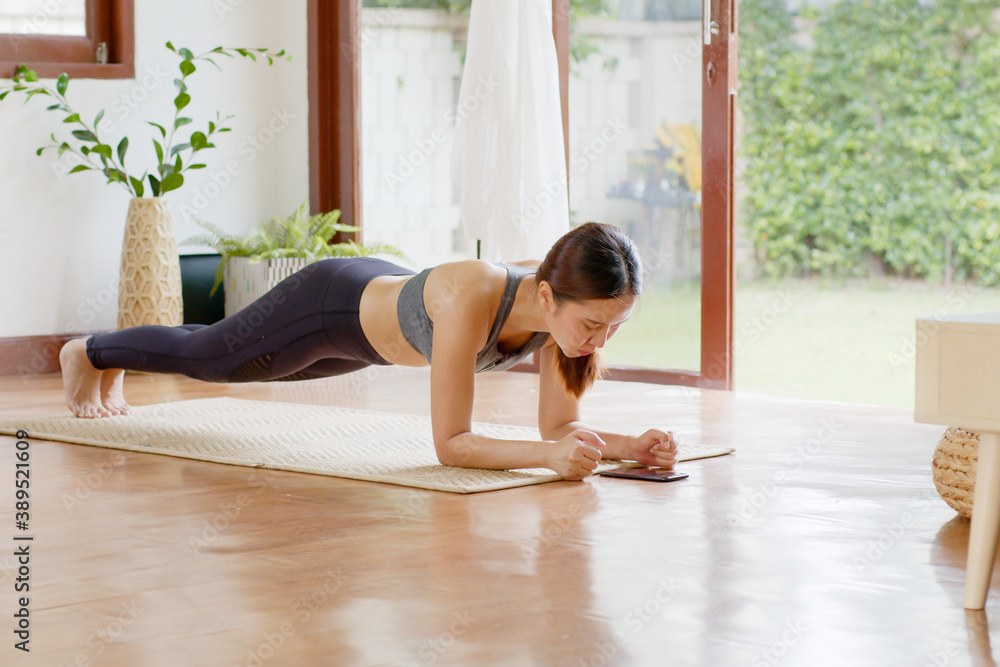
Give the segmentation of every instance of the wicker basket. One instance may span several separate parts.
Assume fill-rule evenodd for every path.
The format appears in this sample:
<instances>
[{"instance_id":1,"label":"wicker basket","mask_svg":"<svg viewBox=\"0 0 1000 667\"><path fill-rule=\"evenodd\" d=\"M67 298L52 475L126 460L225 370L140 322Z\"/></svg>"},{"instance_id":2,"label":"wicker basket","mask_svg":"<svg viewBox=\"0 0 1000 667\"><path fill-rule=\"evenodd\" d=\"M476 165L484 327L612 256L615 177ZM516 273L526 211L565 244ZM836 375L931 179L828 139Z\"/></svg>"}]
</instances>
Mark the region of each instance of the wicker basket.
<instances>
[{"instance_id":1,"label":"wicker basket","mask_svg":"<svg viewBox=\"0 0 1000 667\"><path fill-rule=\"evenodd\" d=\"M949 427L942 436L934 452L932 467L934 485L944 501L964 517L971 518L976 472L979 435L957 427Z\"/></svg>"},{"instance_id":2,"label":"wicker basket","mask_svg":"<svg viewBox=\"0 0 1000 667\"><path fill-rule=\"evenodd\" d=\"M224 282L225 296L225 315L228 317L238 312L266 293L284 279L306 267L311 261L305 258L290 258L268 259L253 263L246 257L230 257L226 265Z\"/></svg>"}]
</instances>

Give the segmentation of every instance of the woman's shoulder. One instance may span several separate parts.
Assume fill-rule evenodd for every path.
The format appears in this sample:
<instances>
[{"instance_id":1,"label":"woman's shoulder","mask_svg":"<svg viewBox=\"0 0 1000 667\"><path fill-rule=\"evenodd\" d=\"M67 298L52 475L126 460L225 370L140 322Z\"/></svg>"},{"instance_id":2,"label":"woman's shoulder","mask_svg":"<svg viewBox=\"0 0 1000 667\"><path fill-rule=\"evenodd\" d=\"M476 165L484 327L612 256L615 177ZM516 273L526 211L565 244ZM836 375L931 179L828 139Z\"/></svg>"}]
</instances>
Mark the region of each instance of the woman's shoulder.
<instances>
[{"instance_id":1,"label":"woman's shoulder","mask_svg":"<svg viewBox=\"0 0 1000 667\"><path fill-rule=\"evenodd\" d=\"M506 270L502 267L488 261L476 259L468 259L442 263L430 269L430 276L443 276L458 277L479 282L484 279L500 277L505 278Z\"/></svg>"},{"instance_id":2,"label":"woman's shoulder","mask_svg":"<svg viewBox=\"0 0 1000 667\"><path fill-rule=\"evenodd\" d=\"M497 298L503 293L508 274L504 268L483 260L469 259L442 263L430 269L425 290L430 290L449 300L459 299L463 300L472 299L477 300Z\"/></svg>"}]
</instances>

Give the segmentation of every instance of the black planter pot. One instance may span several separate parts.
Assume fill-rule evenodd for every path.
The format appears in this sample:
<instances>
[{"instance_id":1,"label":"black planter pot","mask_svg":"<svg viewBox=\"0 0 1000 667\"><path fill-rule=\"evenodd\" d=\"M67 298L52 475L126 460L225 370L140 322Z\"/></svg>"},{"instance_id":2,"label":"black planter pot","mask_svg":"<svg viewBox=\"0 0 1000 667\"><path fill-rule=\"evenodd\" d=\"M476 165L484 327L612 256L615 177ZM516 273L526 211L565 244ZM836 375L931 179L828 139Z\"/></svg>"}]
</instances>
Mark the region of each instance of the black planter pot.
<instances>
[{"instance_id":1,"label":"black planter pot","mask_svg":"<svg viewBox=\"0 0 1000 667\"><path fill-rule=\"evenodd\" d=\"M199 254L197 255L180 255L180 262L183 302L183 323L188 324L212 324L224 318L225 302L222 284L213 296L209 296L214 282L215 273L222 256L218 254Z\"/></svg>"}]
</instances>

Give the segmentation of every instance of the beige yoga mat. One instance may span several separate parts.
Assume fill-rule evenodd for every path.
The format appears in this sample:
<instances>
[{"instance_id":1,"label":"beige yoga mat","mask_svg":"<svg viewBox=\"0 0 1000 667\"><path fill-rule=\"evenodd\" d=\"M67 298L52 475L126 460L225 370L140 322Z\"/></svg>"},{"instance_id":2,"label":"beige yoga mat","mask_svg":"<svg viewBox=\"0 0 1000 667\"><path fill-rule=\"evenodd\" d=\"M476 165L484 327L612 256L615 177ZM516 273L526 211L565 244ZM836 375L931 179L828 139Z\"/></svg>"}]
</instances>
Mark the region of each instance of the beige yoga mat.
<instances>
[{"instance_id":1,"label":"beige yoga mat","mask_svg":"<svg viewBox=\"0 0 1000 667\"><path fill-rule=\"evenodd\" d=\"M11 434L22 428L33 438L167 455L228 464L303 472L458 493L474 493L560 480L557 474L544 468L503 471L440 466L434 451L430 417L372 411L222 397L165 403L134 408L132 415L98 419L79 419L71 415L0 420L0 433ZM494 438L539 440L537 429L488 423L475 423L472 431ZM680 461L729 454L733 449L682 443ZM616 462L602 463L599 470L632 465Z\"/></svg>"}]
</instances>

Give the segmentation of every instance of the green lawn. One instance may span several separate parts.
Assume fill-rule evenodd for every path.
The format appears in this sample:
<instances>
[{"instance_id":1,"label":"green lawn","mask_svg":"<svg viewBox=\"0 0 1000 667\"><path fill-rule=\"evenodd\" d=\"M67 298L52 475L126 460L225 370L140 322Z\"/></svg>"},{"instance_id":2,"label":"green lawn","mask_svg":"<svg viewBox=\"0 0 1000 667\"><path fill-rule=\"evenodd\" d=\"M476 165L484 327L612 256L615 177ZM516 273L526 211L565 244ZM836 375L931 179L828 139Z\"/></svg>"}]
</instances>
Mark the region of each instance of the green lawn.
<instances>
[{"instance_id":1,"label":"green lawn","mask_svg":"<svg viewBox=\"0 0 1000 667\"><path fill-rule=\"evenodd\" d=\"M918 317L1000 310L1000 290L964 285L948 287L898 281L837 283L811 280L745 282L737 284L734 345L735 361L735 386L738 391L784 396L912 408L914 393L914 320ZM638 310L609 343L606 358L613 363L659 367L698 369L700 301L697 285L677 284L666 286L647 285Z\"/></svg>"}]
</instances>

